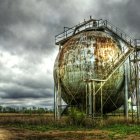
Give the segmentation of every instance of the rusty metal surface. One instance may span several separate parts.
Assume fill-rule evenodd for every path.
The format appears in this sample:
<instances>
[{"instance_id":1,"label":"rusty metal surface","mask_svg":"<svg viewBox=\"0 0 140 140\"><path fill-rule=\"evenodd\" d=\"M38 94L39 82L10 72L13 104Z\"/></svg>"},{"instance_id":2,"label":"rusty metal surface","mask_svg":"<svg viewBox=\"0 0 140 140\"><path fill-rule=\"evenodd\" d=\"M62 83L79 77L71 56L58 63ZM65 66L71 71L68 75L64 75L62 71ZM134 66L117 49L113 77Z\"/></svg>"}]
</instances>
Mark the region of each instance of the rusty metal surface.
<instances>
[{"instance_id":1,"label":"rusty metal surface","mask_svg":"<svg viewBox=\"0 0 140 140\"><path fill-rule=\"evenodd\" d=\"M84 109L85 107L85 84L84 80L87 79L103 79L104 77L108 72L108 68L112 66L112 69L115 62L114 61L118 55L119 56L121 52L121 47L119 41L117 41L114 37L107 33L99 31L88 31L80 33L74 36L64 44L57 57L54 68L54 76L56 84L59 78L62 90L62 97L67 104L76 105L77 105ZM114 110L122 105L124 99L123 95L124 77L124 69L122 65L112 76L106 83L103 88L103 102L104 104L103 108L103 112L109 112ZM96 96L96 110L100 110L100 96L98 93ZM95 90L99 88L99 84L97 81L95 84Z\"/></svg>"}]
</instances>

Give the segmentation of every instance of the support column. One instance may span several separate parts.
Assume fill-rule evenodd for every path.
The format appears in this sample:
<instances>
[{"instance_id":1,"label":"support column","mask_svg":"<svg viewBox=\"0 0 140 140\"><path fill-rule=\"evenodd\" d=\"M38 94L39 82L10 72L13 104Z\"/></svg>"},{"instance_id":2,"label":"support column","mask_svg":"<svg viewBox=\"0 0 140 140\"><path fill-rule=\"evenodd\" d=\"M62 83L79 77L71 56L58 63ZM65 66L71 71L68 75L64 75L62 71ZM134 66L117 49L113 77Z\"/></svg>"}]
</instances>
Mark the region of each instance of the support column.
<instances>
[{"instance_id":1,"label":"support column","mask_svg":"<svg viewBox=\"0 0 140 140\"><path fill-rule=\"evenodd\" d=\"M95 82L94 81L92 82L93 86L93 94L92 92L93 98L93 114L92 115L94 119L96 111L95 100L96 102L95 93Z\"/></svg>"},{"instance_id":2,"label":"support column","mask_svg":"<svg viewBox=\"0 0 140 140\"><path fill-rule=\"evenodd\" d=\"M57 96L55 82L54 84L54 120L58 119L57 118Z\"/></svg>"},{"instance_id":3,"label":"support column","mask_svg":"<svg viewBox=\"0 0 140 140\"><path fill-rule=\"evenodd\" d=\"M138 123L140 120L140 90L139 87L140 89L140 85L139 78L140 78L139 73L140 75L139 70L139 63L137 61L137 87L138 101Z\"/></svg>"},{"instance_id":4,"label":"support column","mask_svg":"<svg viewBox=\"0 0 140 140\"><path fill-rule=\"evenodd\" d=\"M125 118L127 121L128 117L128 64L126 61L125 66L125 103L124 108Z\"/></svg>"},{"instance_id":5,"label":"support column","mask_svg":"<svg viewBox=\"0 0 140 140\"><path fill-rule=\"evenodd\" d=\"M132 115L131 113L132 117L132 123L134 120L134 116L133 107L133 103L132 94L131 97L131 109Z\"/></svg>"},{"instance_id":6,"label":"support column","mask_svg":"<svg viewBox=\"0 0 140 140\"><path fill-rule=\"evenodd\" d=\"M58 88L57 86L58 91L57 89L57 94L56 99L57 97L56 101L57 99L57 119L59 120L61 117L62 106L61 95L61 91L60 78L60 66L58 66L58 70L57 77L58 78L57 81L58 83L57 84ZM61 50L61 44L59 44L59 53Z\"/></svg>"},{"instance_id":7,"label":"support column","mask_svg":"<svg viewBox=\"0 0 140 140\"><path fill-rule=\"evenodd\" d=\"M91 87L91 82L88 82L88 87L89 91L88 89L89 93L88 92L89 95L89 115L92 115L92 100Z\"/></svg>"},{"instance_id":8,"label":"support column","mask_svg":"<svg viewBox=\"0 0 140 140\"><path fill-rule=\"evenodd\" d=\"M139 119L138 120L140 123L140 91L139 87L140 85L139 84L139 79L138 78L140 77L138 76L137 80L138 80L138 83L137 81L138 84L138 112L139 110L138 117ZM137 73L139 74L139 72Z\"/></svg>"},{"instance_id":9,"label":"support column","mask_svg":"<svg viewBox=\"0 0 140 140\"><path fill-rule=\"evenodd\" d=\"M61 110L62 105L61 100L61 92L60 79L58 79L58 88L57 101L58 106L57 113L57 119L59 120L61 116L61 112L62 108Z\"/></svg>"},{"instance_id":10,"label":"support column","mask_svg":"<svg viewBox=\"0 0 140 140\"><path fill-rule=\"evenodd\" d=\"M139 86L139 78L138 65L136 61L136 96L137 100L136 98L137 104L137 119L139 123L140 120L140 99Z\"/></svg>"},{"instance_id":11,"label":"support column","mask_svg":"<svg viewBox=\"0 0 140 140\"><path fill-rule=\"evenodd\" d=\"M103 104L102 91L102 81L101 83L101 117L103 117Z\"/></svg>"},{"instance_id":12,"label":"support column","mask_svg":"<svg viewBox=\"0 0 140 140\"><path fill-rule=\"evenodd\" d=\"M138 81L138 122L140 122L140 96L139 83L139 79Z\"/></svg>"},{"instance_id":13,"label":"support column","mask_svg":"<svg viewBox=\"0 0 140 140\"><path fill-rule=\"evenodd\" d=\"M140 115L140 99L139 86L139 77L138 64L138 56L137 47L137 43L136 41L136 46L134 59L135 67L135 78L136 92L136 98L137 112L137 120L139 123Z\"/></svg>"},{"instance_id":14,"label":"support column","mask_svg":"<svg viewBox=\"0 0 140 140\"><path fill-rule=\"evenodd\" d=\"M86 111L86 115L88 115L88 85L86 81L86 95L85 100L86 98L86 109L85 107Z\"/></svg>"}]
</instances>

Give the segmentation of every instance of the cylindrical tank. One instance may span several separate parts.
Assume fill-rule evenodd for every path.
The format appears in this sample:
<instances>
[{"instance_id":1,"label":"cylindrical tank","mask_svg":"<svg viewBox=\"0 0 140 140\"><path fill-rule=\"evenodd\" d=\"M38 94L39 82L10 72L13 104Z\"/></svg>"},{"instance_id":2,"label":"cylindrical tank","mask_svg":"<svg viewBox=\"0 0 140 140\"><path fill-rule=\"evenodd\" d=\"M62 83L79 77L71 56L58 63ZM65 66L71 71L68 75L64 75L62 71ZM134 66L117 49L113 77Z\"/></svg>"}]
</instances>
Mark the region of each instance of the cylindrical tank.
<instances>
[{"instance_id":1,"label":"cylindrical tank","mask_svg":"<svg viewBox=\"0 0 140 140\"><path fill-rule=\"evenodd\" d=\"M105 79L108 74L109 76L110 69L114 70L113 69L114 64L117 60L117 56L121 53L121 46L118 40L114 36L107 32L101 31L84 31L70 38L62 47L56 59L54 67L54 76L55 84L58 85L58 81L61 88L62 96L63 100L68 104L77 106L82 109L85 109L86 107L86 80L92 80L92 84L95 84L91 88L92 92L94 89L96 93L97 89L98 90L101 84L100 80ZM124 84L124 69L122 65L111 77L105 84L102 89L103 97L103 112L105 113L110 112L116 109L122 105L124 100L123 90ZM101 95L99 91L96 95L95 105L97 113L101 109L101 105L100 101Z\"/></svg>"}]
</instances>

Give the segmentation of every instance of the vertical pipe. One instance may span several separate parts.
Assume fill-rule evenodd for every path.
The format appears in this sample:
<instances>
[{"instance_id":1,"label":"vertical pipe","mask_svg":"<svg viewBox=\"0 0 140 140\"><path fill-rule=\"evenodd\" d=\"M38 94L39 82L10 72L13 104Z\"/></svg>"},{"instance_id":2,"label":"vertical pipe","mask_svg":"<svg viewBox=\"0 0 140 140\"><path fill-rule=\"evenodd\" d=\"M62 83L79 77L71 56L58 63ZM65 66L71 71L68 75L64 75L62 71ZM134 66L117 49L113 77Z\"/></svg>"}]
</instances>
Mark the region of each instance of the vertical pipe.
<instances>
[{"instance_id":1,"label":"vertical pipe","mask_svg":"<svg viewBox=\"0 0 140 140\"><path fill-rule=\"evenodd\" d=\"M57 73L58 77L57 75L58 80L57 78L58 84L58 90L57 93L58 91L57 96L57 119L59 120L61 116L61 91L60 78L60 64L58 67L58 75ZM61 44L59 44L59 52L61 49Z\"/></svg>"},{"instance_id":2,"label":"vertical pipe","mask_svg":"<svg viewBox=\"0 0 140 140\"><path fill-rule=\"evenodd\" d=\"M54 120L56 120L56 91L55 82L54 85Z\"/></svg>"},{"instance_id":3,"label":"vertical pipe","mask_svg":"<svg viewBox=\"0 0 140 140\"><path fill-rule=\"evenodd\" d=\"M139 64L137 64L137 86L138 90L137 88L138 96L138 110L139 112L138 117L139 117L138 121L140 121L140 92L139 85L140 87L139 82L139 67L138 69L139 65L138 67Z\"/></svg>"},{"instance_id":4,"label":"vertical pipe","mask_svg":"<svg viewBox=\"0 0 140 140\"><path fill-rule=\"evenodd\" d=\"M125 106L124 110L125 114L125 118L127 121L128 117L128 68L127 70L128 66L127 62L126 60L125 67L125 103L124 108Z\"/></svg>"},{"instance_id":5,"label":"vertical pipe","mask_svg":"<svg viewBox=\"0 0 140 140\"><path fill-rule=\"evenodd\" d=\"M103 104L102 91L102 81L101 83L101 117L103 117Z\"/></svg>"},{"instance_id":6,"label":"vertical pipe","mask_svg":"<svg viewBox=\"0 0 140 140\"><path fill-rule=\"evenodd\" d=\"M91 91L91 82L88 82L88 87L89 91L88 89L89 93L88 92L89 96L88 94L89 97L89 115L93 114L92 113L92 104Z\"/></svg>"},{"instance_id":7,"label":"vertical pipe","mask_svg":"<svg viewBox=\"0 0 140 140\"><path fill-rule=\"evenodd\" d=\"M137 111L138 123L140 120L140 99L139 86L139 76L138 65L138 61L136 59L137 63L136 61L136 68L137 66L136 70L137 74L136 75L136 82L137 80L136 85L137 93L136 91L137 95L136 93L137 99Z\"/></svg>"},{"instance_id":8,"label":"vertical pipe","mask_svg":"<svg viewBox=\"0 0 140 140\"><path fill-rule=\"evenodd\" d=\"M131 57L129 55L129 74L130 80L129 81L131 86L133 81L131 80L133 80L131 66L132 68L131 61Z\"/></svg>"},{"instance_id":9,"label":"vertical pipe","mask_svg":"<svg viewBox=\"0 0 140 140\"><path fill-rule=\"evenodd\" d=\"M134 121L134 117L133 110L133 103L132 94L131 97L131 106L132 118L132 123Z\"/></svg>"},{"instance_id":10,"label":"vertical pipe","mask_svg":"<svg viewBox=\"0 0 140 140\"><path fill-rule=\"evenodd\" d=\"M139 105L140 105L139 90L139 77L138 66L137 57L138 59L137 54L137 43L135 39L136 50L135 48L135 56L134 60L135 66L135 78L136 92L136 98L137 112L137 120L139 123L140 112L139 107L140 109Z\"/></svg>"},{"instance_id":11,"label":"vertical pipe","mask_svg":"<svg viewBox=\"0 0 140 140\"><path fill-rule=\"evenodd\" d=\"M138 120L138 100L137 96L138 98L137 93L137 41L135 39L135 45L136 49L135 47L134 58L134 65L135 71L134 69L135 73L135 87L136 99L136 103L137 117L137 122Z\"/></svg>"},{"instance_id":12,"label":"vertical pipe","mask_svg":"<svg viewBox=\"0 0 140 140\"><path fill-rule=\"evenodd\" d=\"M57 120L58 117L58 79L57 79L57 85L55 86L55 120ZM58 78L58 76L57 77ZM57 87L56 87L57 86Z\"/></svg>"},{"instance_id":13,"label":"vertical pipe","mask_svg":"<svg viewBox=\"0 0 140 140\"><path fill-rule=\"evenodd\" d=\"M129 56L129 76L127 77L130 77L129 84L131 87L130 86L131 98L131 112L132 122L133 120L133 103L132 94L133 94L132 92L133 88L132 90L133 86L132 88L133 84L133 77L134 79L132 72L134 71L130 68L132 68L131 60L131 56ZM133 59L134 59L134 58L133 57Z\"/></svg>"},{"instance_id":14,"label":"vertical pipe","mask_svg":"<svg viewBox=\"0 0 140 140\"><path fill-rule=\"evenodd\" d=\"M138 51L136 51L136 59L137 61L136 62L137 66L136 64L137 68L137 78L136 76L137 80L137 94L138 98L137 96L138 100L138 105L137 103L138 107L138 123L140 120L140 91L139 87L140 89L139 85L140 87L139 82L139 64L138 55ZM136 48L136 50L137 50L137 49Z\"/></svg>"},{"instance_id":15,"label":"vertical pipe","mask_svg":"<svg viewBox=\"0 0 140 140\"><path fill-rule=\"evenodd\" d=\"M95 107L96 109L95 104L95 99L96 101L95 96L95 82L93 80L93 117L95 117L96 110Z\"/></svg>"},{"instance_id":16,"label":"vertical pipe","mask_svg":"<svg viewBox=\"0 0 140 140\"><path fill-rule=\"evenodd\" d=\"M88 95L87 97L88 94L87 83L86 81L86 116L88 113L88 108L87 110L88 106Z\"/></svg>"},{"instance_id":17,"label":"vertical pipe","mask_svg":"<svg viewBox=\"0 0 140 140\"><path fill-rule=\"evenodd\" d=\"M57 115L58 121L60 119L61 115L61 92L60 79L58 79L58 95L57 93L58 97L57 96L58 108Z\"/></svg>"}]
</instances>

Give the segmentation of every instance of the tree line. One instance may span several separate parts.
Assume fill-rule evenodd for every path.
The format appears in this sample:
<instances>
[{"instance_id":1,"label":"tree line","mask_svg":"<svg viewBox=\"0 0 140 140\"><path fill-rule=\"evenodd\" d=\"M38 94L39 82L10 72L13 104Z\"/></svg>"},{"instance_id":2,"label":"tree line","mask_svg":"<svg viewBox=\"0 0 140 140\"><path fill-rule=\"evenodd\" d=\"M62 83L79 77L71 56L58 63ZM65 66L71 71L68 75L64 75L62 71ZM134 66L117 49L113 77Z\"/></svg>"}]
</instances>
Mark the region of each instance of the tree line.
<instances>
[{"instance_id":1,"label":"tree line","mask_svg":"<svg viewBox=\"0 0 140 140\"><path fill-rule=\"evenodd\" d=\"M51 113L53 113L53 109L44 108L40 107L34 107L36 106L30 107L13 107L5 106L7 107L1 106L0 107L0 113L21 113L36 114Z\"/></svg>"}]
</instances>

